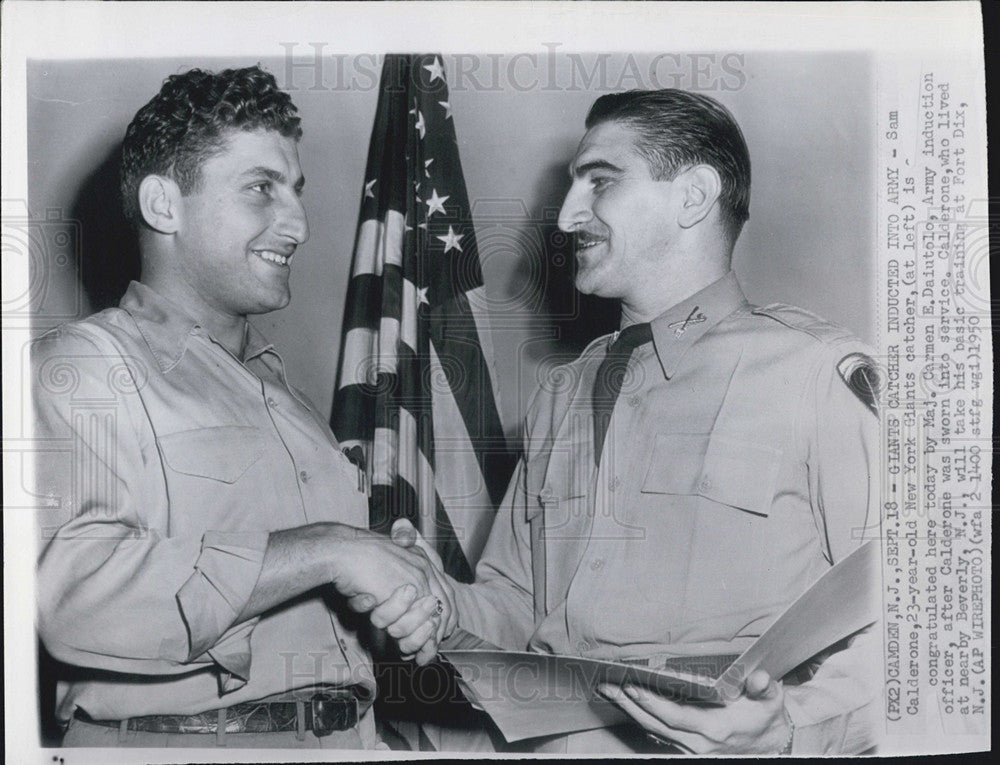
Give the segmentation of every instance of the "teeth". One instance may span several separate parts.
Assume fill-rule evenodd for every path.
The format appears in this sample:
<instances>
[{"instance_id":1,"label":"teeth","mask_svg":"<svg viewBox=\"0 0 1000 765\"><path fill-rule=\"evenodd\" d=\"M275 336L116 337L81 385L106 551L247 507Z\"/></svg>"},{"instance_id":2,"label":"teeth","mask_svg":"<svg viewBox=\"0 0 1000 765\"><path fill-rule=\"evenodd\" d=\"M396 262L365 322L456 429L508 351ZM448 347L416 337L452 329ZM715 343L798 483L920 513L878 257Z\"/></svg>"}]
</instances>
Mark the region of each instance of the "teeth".
<instances>
[{"instance_id":1,"label":"teeth","mask_svg":"<svg viewBox=\"0 0 1000 765\"><path fill-rule=\"evenodd\" d=\"M262 250L255 250L254 253L264 259L271 262L281 265L289 265L292 255L286 256L272 251Z\"/></svg>"}]
</instances>

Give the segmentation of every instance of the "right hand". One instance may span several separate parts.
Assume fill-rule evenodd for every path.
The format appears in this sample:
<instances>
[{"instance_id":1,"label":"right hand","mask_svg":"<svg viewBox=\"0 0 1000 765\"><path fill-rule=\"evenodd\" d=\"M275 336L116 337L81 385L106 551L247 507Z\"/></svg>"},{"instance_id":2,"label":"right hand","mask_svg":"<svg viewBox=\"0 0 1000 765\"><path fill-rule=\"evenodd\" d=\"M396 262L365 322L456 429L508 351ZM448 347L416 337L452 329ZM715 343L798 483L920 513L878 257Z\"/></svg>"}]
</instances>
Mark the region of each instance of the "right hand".
<instances>
[{"instance_id":1,"label":"right hand","mask_svg":"<svg viewBox=\"0 0 1000 765\"><path fill-rule=\"evenodd\" d=\"M432 577L436 584L435 591L444 593L442 600L443 609L439 628L436 633L436 641L440 642L451 634L457 626L458 620L457 608L450 579L445 573L442 561L436 550L413 526L408 519L399 519L393 523L391 531L391 540L401 548L408 549L425 557L432 565ZM419 598L415 593L410 600L400 596L378 604L371 613L372 624L386 625L391 634L397 631L408 634L413 625L408 609L412 602ZM357 610L368 610L365 606L370 606L370 601L362 595L350 600L351 606Z\"/></svg>"},{"instance_id":2,"label":"right hand","mask_svg":"<svg viewBox=\"0 0 1000 765\"><path fill-rule=\"evenodd\" d=\"M332 559L330 581L337 591L346 597L354 611L367 612L388 601L397 590L408 583L412 588L413 601L432 595L436 599L442 602L441 622L450 618L453 602L450 588L445 585L424 552L395 544L389 537L364 529L338 525L335 530L337 545ZM376 627L388 626L389 621L379 624L380 619L372 618Z\"/></svg>"}]
</instances>

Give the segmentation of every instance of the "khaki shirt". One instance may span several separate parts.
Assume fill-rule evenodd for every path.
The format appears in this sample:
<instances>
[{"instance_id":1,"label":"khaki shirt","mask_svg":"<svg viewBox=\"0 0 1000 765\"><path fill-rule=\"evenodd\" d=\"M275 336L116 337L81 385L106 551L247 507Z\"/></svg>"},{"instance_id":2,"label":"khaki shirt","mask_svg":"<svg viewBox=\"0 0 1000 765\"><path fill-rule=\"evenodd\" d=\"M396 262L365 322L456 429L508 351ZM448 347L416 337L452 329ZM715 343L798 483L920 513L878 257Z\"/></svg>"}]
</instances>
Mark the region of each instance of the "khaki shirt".
<instances>
[{"instance_id":1,"label":"khaki shirt","mask_svg":"<svg viewBox=\"0 0 1000 765\"><path fill-rule=\"evenodd\" d=\"M345 458L322 416L286 379L280 355L255 330L249 328L244 362L239 361L179 309L141 283L132 283L120 306L54 330L37 341L32 356L37 438L44 447L37 457L37 484L50 509L39 514L42 537L38 569L38 627L45 646L59 660L83 668L58 686L58 715L68 720L77 706L98 720L152 714L192 714L320 683L354 687L369 701L375 690L368 654L322 592L312 592L251 620L234 624L255 586L270 532L323 520L367 527L367 502L354 466ZM374 745L373 731L362 731L366 745Z\"/></svg>"},{"instance_id":2,"label":"khaki shirt","mask_svg":"<svg viewBox=\"0 0 1000 765\"><path fill-rule=\"evenodd\" d=\"M596 340L572 363L556 368L538 392L526 417L524 453L477 569L476 584L459 587L460 625L504 647L610 659L741 653L802 591L878 529L877 417L837 371L843 360L866 351L858 339L806 312L789 306L750 307L732 273L652 321L653 342L634 351L611 420L599 466L595 467L590 396L596 371L613 336ZM787 690L788 707L796 726L795 751L857 751L872 746L870 716L880 687L870 657L872 635L825 661L811 681ZM531 535L541 517L545 535Z\"/></svg>"}]
</instances>

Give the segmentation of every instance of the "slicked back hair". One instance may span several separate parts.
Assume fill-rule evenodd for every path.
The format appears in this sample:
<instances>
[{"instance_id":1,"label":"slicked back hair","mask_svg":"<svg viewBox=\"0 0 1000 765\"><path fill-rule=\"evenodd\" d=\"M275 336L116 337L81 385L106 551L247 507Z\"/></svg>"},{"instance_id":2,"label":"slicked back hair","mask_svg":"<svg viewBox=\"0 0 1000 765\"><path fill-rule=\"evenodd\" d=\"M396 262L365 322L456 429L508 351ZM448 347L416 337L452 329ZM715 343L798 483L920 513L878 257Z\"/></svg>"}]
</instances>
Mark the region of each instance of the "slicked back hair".
<instances>
[{"instance_id":1,"label":"slicked back hair","mask_svg":"<svg viewBox=\"0 0 1000 765\"><path fill-rule=\"evenodd\" d=\"M202 162L222 150L228 131L267 129L298 140L301 136L300 119L289 95L279 89L274 76L257 66L238 69L228 69L217 73L196 69L168 77L157 95L138 111L127 129L123 144L120 177L123 209L127 219L136 227L141 221L137 198L139 185L144 177L154 174L172 178L185 196L196 191L200 183Z\"/></svg>"},{"instance_id":2,"label":"slicked back hair","mask_svg":"<svg viewBox=\"0 0 1000 765\"><path fill-rule=\"evenodd\" d=\"M721 179L720 206L721 218L731 241L735 242L749 214L751 171L749 153L741 130L728 110L712 98L699 94L676 89L636 90L600 96L592 106L586 119L587 129L604 122L614 121L629 127L637 134L636 148L649 165L652 177L658 180L670 180L683 169L699 164L709 165L719 173Z\"/></svg>"}]
</instances>

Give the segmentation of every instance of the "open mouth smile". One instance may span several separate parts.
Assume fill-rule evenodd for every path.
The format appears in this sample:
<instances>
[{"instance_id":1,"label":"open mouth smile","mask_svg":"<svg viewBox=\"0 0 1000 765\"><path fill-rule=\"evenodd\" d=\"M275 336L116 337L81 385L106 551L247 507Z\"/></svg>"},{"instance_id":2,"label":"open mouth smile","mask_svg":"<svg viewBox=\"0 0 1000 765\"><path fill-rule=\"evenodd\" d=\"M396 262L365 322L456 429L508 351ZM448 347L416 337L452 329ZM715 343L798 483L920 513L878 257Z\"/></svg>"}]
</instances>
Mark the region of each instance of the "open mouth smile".
<instances>
[{"instance_id":1,"label":"open mouth smile","mask_svg":"<svg viewBox=\"0 0 1000 765\"><path fill-rule=\"evenodd\" d=\"M603 238L582 232L576 233L576 247L577 251L580 251L588 249L603 243L607 240Z\"/></svg>"},{"instance_id":2,"label":"open mouth smile","mask_svg":"<svg viewBox=\"0 0 1000 765\"><path fill-rule=\"evenodd\" d=\"M293 253L284 254L271 250L251 250L254 254L267 261L282 266L289 266L293 257Z\"/></svg>"}]
</instances>

